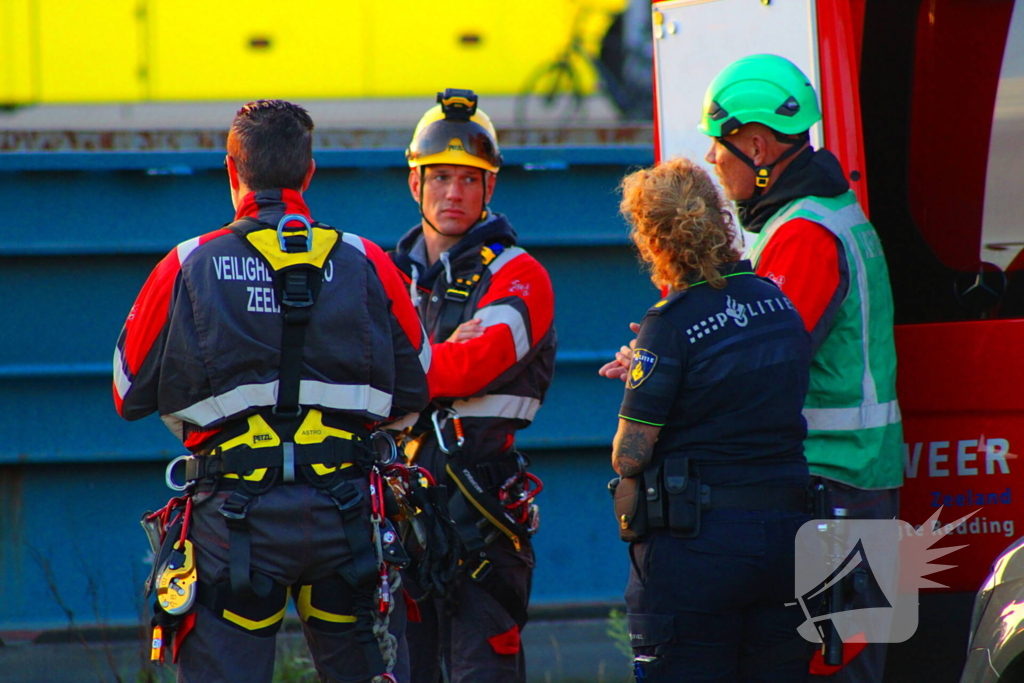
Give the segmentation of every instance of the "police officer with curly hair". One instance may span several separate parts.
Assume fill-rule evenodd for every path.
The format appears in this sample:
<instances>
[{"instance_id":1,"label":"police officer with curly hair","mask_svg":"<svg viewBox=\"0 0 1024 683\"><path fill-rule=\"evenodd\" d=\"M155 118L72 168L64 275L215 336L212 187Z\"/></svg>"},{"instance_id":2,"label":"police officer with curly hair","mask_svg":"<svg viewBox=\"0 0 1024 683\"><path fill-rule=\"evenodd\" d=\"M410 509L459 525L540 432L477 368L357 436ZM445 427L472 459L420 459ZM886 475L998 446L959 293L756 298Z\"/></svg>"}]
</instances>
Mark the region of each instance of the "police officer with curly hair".
<instances>
[{"instance_id":1,"label":"police officer with curly hair","mask_svg":"<svg viewBox=\"0 0 1024 683\"><path fill-rule=\"evenodd\" d=\"M620 477L615 493L620 533L630 544L631 571L626 592L629 627L638 681L803 681L808 669L800 651L788 652L804 615L793 600L794 544L797 530L810 517L805 511L808 469L802 448L807 429L801 411L808 387L810 346L798 312L776 285L753 274L750 262L740 260L729 212L706 172L684 158L631 174L623 180L621 210L632 226L631 237L650 269L653 283L669 293L649 309L639 328L613 446L612 465Z\"/></svg>"}]
</instances>

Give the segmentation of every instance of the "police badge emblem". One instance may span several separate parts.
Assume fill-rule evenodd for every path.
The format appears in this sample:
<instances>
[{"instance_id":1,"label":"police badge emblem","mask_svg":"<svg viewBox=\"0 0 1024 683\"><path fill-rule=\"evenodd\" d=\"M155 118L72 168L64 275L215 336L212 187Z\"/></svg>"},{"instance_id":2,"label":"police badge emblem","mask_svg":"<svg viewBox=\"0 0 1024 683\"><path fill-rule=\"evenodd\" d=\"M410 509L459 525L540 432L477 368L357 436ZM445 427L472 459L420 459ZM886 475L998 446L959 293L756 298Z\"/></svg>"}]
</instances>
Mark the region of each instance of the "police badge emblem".
<instances>
[{"instance_id":1,"label":"police badge emblem","mask_svg":"<svg viewBox=\"0 0 1024 683\"><path fill-rule=\"evenodd\" d=\"M627 389L636 389L650 376L658 360L657 355L645 349L635 349L633 353L633 358L629 372L627 383Z\"/></svg>"}]
</instances>

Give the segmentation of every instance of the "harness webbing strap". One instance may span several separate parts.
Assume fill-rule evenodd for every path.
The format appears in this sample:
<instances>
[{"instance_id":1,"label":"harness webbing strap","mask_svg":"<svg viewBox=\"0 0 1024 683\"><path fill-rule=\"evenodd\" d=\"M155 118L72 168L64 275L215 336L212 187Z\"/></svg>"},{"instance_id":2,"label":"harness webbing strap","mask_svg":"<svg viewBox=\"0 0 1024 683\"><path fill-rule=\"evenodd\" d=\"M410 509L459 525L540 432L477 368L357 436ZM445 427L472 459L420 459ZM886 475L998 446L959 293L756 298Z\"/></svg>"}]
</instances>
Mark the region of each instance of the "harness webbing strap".
<instances>
[{"instance_id":1,"label":"harness webbing strap","mask_svg":"<svg viewBox=\"0 0 1024 683\"><path fill-rule=\"evenodd\" d=\"M375 547L362 503L364 499L362 492L350 481L335 473L335 477L322 487L330 496L341 513L343 527L351 552L351 559L339 568L339 572L353 588L375 584L379 576Z\"/></svg>"},{"instance_id":2,"label":"harness webbing strap","mask_svg":"<svg viewBox=\"0 0 1024 683\"><path fill-rule=\"evenodd\" d=\"M528 530L510 517L508 512L498 499L487 491L474 475L473 467L459 462L457 455L446 464L446 471L459 489L452 496L453 503L461 495L489 522L512 542L517 552L521 550L522 546L530 543L530 534Z\"/></svg>"},{"instance_id":3,"label":"harness webbing strap","mask_svg":"<svg viewBox=\"0 0 1024 683\"><path fill-rule=\"evenodd\" d=\"M307 266L299 266L282 273L282 299L281 304L284 320L282 332L281 353L279 376L278 399L275 412L286 415L297 414L299 410L299 398L305 336L315 298L310 285L312 274L320 275L321 270Z\"/></svg>"},{"instance_id":4,"label":"harness webbing strap","mask_svg":"<svg viewBox=\"0 0 1024 683\"><path fill-rule=\"evenodd\" d=\"M455 283L448 283L441 309L437 317L437 322L434 329L433 340L438 343L446 340L463 321L463 316L473 291L482 278L488 264L504 251L505 247L500 242L482 247L480 257L472 271L466 275L457 279Z\"/></svg>"},{"instance_id":5,"label":"harness webbing strap","mask_svg":"<svg viewBox=\"0 0 1024 683\"><path fill-rule=\"evenodd\" d=\"M271 488L276 482L276 474L270 474L267 482L260 482L258 488L250 482L243 481L221 506L219 512L224 517L229 533L229 572L232 591L240 597L266 597L273 587L272 582L260 581L254 587L251 575L251 540L247 516L249 507L254 498Z\"/></svg>"},{"instance_id":6,"label":"harness webbing strap","mask_svg":"<svg viewBox=\"0 0 1024 683\"><path fill-rule=\"evenodd\" d=\"M237 447L220 453L192 458L185 461L185 481L194 481L209 477L215 477L225 474L244 474L256 469L264 468L283 467L285 463L285 448L287 444L277 446L254 449L246 447ZM293 449L293 466L318 464L333 466L350 463L368 466L372 461L373 453L360 441L350 441L332 438L318 444L291 444Z\"/></svg>"},{"instance_id":7,"label":"harness webbing strap","mask_svg":"<svg viewBox=\"0 0 1024 683\"><path fill-rule=\"evenodd\" d=\"M376 609L375 598L372 587L366 587L361 590L354 591L353 613L356 618L353 631L356 641L361 645L366 663L370 671L376 672L374 680L387 671L387 665L381 650L381 644L378 636L374 632L374 610Z\"/></svg>"},{"instance_id":8,"label":"harness webbing strap","mask_svg":"<svg viewBox=\"0 0 1024 683\"><path fill-rule=\"evenodd\" d=\"M247 514L251 501L278 483L278 470L284 481L295 481L296 466L316 464L333 465L351 462L368 465L373 456L359 458L362 443L335 439L330 439L319 444L297 444L287 439L280 446L257 449L242 447L187 461L186 477L191 480L231 473L239 474L263 467L272 468L269 481L257 484L243 479L220 509L229 529L229 560L232 591L241 595L259 591L250 578L251 545ZM272 412L283 418L298 416L301 411L300 394L305 335L322 281L323 268L299 260L285 265L275 264L248 239L242 240L272 267L283 317L277 403ZM327 477L311 483L329 494L341 512L343 527L352 552L352 560L339 570L353 586L366 585L377 579L377 561L374 543L364 518L363 494L338 469ZM282 218L277 227L280 249L287 254L307 254L311 251L314 226L305 217L292 214ZM286 224L295 221L302 223L304 228L287 228ZM241 236L240 226L234 229Z\"/></svg>"},{"instance_id":9,"label":"harness webbing strap","mask_svg":"<svg viewBox=\"0 0 1024 683\"><path fill-rule=\"evenodd\" d=\"M530 531L511 518L502 504L484 488L482 472L475 466L460 464L461 457L456 456L446 465L446 471L458 487L449 500L449 510L459 535L466 547L466 556L473 559L464 569L467 576L487 591L514 620L521 630L525 625L528 618L526 606L510 584L497 572L493 571L484 548L495 539L485 536L480 525L482 516L497 530L490 532L496 536L498 532L508 537L518 553L524 544L530 544Z\"/></svg>"},{"instance_id":10,"label":"harness webbing strap","mask_svg":"<svg viewBox=\"0 0 1024 683\"><path fill-rule=\"evenodd\" d=\"M449 511L458 533L465 546L466 557L471 558L464 563L463 571L466 576L487 591L512 618L521 630L528 621L527 609L518 595L504 578L494 571L485 551L488 542L477 523L479 519L479 513L467 503L466 498L457 491L449 502Z\"/></svg>"}]
</instances>

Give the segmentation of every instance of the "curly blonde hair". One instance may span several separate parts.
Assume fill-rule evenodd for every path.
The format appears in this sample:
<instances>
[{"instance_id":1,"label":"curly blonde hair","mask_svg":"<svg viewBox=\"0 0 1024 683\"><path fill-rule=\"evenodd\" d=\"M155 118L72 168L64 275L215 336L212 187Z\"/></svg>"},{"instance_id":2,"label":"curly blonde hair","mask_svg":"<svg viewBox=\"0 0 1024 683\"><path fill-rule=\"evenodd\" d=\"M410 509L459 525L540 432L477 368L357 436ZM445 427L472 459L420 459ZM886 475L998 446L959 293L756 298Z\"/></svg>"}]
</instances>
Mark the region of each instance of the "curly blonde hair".
<instances>
[{"instance_id":1,"label":"curly blonde hair","mask_svg":"<svg viewBox=\"0 0 1024 683\"><path fill-rule=\"evenodd\" d=\"M640 256L649 266L652 282L657 286L668 286L677 291L685 289L696 274L715 288L722 288L726 284L718 269L721 264L738 260L741 256L735 246L736 236L733 220L720 193L704 170L686 158L675 158L652 167L634 172L623 179L620 186L622 197L619 209L631 226L630 237L638 249Z\"/></svg>"}]
</instances>

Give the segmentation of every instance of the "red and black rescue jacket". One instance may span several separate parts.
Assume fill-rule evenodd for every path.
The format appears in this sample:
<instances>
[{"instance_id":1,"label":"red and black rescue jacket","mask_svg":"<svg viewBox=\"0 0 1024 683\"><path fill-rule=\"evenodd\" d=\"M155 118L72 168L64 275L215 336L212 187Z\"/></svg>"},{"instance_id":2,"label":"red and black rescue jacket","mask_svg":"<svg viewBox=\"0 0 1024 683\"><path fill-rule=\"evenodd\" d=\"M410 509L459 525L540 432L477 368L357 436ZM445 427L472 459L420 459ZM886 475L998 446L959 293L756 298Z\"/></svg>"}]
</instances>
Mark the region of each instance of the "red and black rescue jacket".
<instances>
[{"instance_id":1,"label":"red and black rescue jacket","mask_svg":"<svg viewBox=\"0 0 1024 683\"><path fill-rule=\"evenodd\" d=\"M539 262L517 245L516 233L503 214L492 214L489 220L473 228L462 240L431 267L427 267L421 225L412 229L401 240L396 251L388 252L403 274L432 342L432 364L428 375L430 395L436 405L453 407L463 420L467 440L464 449L477 460L494 459L512 451L515 431L529 426L542 403L553 375L556 346L553 288L547 272ZM476 318L481 319L486 330L482 336L465 342L453 343L445 341L458 324ZM420 461L430 469L431 462Z\"/></svg>"},{"instance_id":2,"label":"red and black rescue jacket","mask_svg":"<svg viewBox=\"0 0 1024 683\"><path fill-rule=\"evenodd\" d=\"M179 244L156 266L133 305L118 341L114 357L114 399L119 415L133 421L157 410L166 424L193 451L201 450L224 426L277 403L283 318L269 265L241 237L249 231L275 226L286 213L310 217L300 193L290 190L267 190L246 195L232 225ZM379 246L352 233L344 233L324 263L322 284L305 333L299 404L369 425L421 410L427 402L426 372L430 364L430 346L399 274Z\"/></svg>"}]
</instances>

